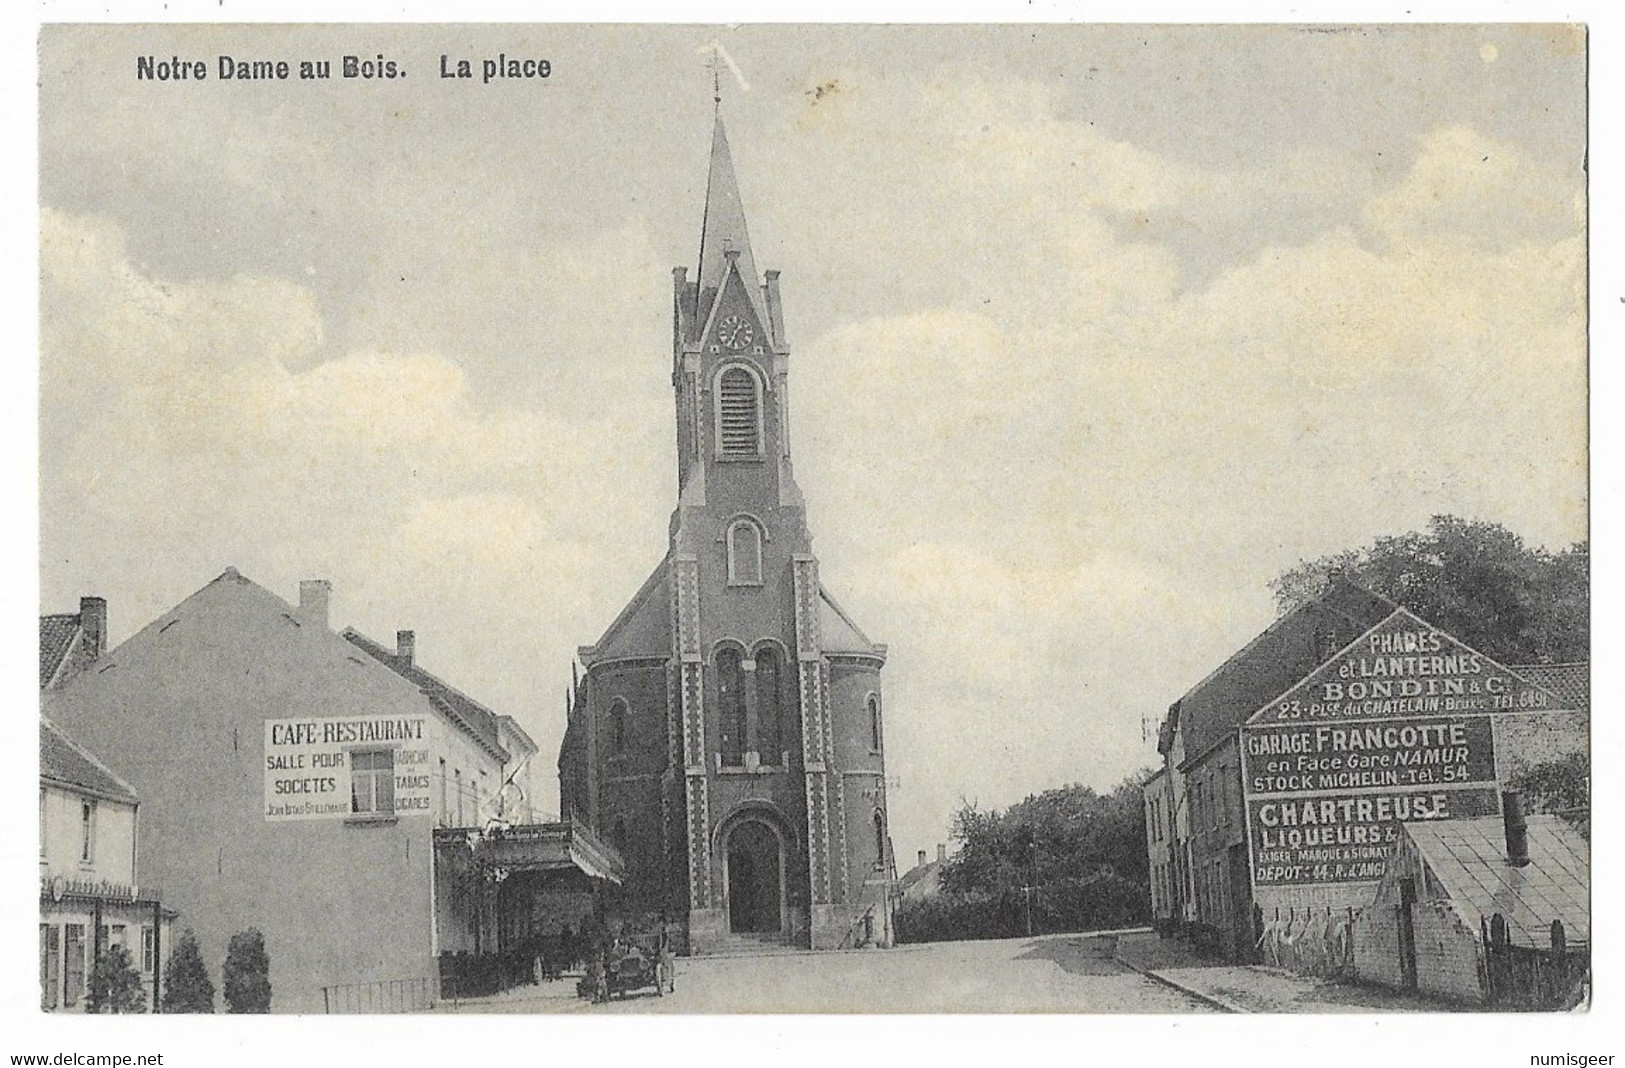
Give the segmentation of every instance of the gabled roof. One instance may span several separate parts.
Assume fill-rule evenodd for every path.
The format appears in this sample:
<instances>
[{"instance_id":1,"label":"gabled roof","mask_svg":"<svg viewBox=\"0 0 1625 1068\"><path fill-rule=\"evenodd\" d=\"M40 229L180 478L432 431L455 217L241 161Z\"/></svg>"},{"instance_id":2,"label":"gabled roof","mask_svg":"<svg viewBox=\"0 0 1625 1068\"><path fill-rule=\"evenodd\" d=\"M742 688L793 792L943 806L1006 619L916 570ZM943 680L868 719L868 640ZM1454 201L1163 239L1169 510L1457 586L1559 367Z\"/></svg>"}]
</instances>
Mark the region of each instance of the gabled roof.
<instances>
[{"instance_id":1,"label":"gabled roof","mask_svg":"<svg viewBox=\"0 0 1625 1068\"><path fill-rule=\"evenodd\" d=\"M1527 816L1529 864L1514 868L1506 862L1504 823L1500 816L1402 823L1403 827L1460 917L1471 926L1498 913L1507 920L1509 936L1514 943L1543 948L1550 947L1550 922L1560 919L1570 941L1590 940L1589 874L1589 846L1576 830L1557 816L1540 814Z\"/></svg>"},{"instance_id":2,"label":"gabled roof","mask_svg":"<svg viewBox=\"0 0 1625 1068\"><path fill-rule=\"evenodd\" d=\"M668 560L663 558L627 605L590 650L591 661L630 657L662 657L670 655L672 647L670 624L671 607L668 580ZM582 663L590 665L585 656Z\"/></svg>"},{"instance_id":3,"label":"gabled roof","mask_svg":"<svg viewBox=\"0 0 1625 1068\"><path fill-rule=\"evenodd\" d=\"M459 725L494 756L506 764L509 754L500 746L496 713L417 665L409 658L400 655L351 628L346 628L341 635L353 645L419 687L439 711L454 723Z\"/></svg>"},{"instance_id":4,"label":"gabled roof","mask_svg":"<svg viewBox=\"0 0 1625 1068\"><path fill-rule=\"evenodd\" d=\"M923 899L940 892L941 869L946 865L944 861L932 860L922 865L918 865L902 875L898 881L899 892L906 898L913 900Z\"/></svg>"},{"instance_id":5,"label":"gabled roof","mask_svg":"<svg viewBox=\"0 0 1625 1068\"><path fill-rule=\"evenodd\" d=\"M1328 685L1341 686L1343 680L1393 680L1405 672L1419 672L1434 681L1470 682L1484 691L1475 697L1460 689L1457 702L1478 702L1481 711L1491 711L1490 693L1506 694L1513 702L1510 708L1561 708L1561 699L1472 648L1403 607L1396 607L1382 622L1354 638L1287 691L1269 698L1249 719L1249 724L1294 723L1298 714L1284 706L1315 701ZM1411 704L1423 706L1406 710L1421 714L1436 714L1445 711L1439 696L1423 697L1419 690ZM1374 717L1388 713L1345 708L1343 715ZM1394 704L1392 700L1365 702L1374 705ZM1421 634L1432 638L1423 650ZM1429 668L1419 666L1428 660L1437 665ZM1458 705L1456 712L1468 710Z\"/></svg>"},{"instance_id":6,"label":"gabled roof","mask_svg":"<svg viewBox=\"0 0 1625 1068\"><path fill-rule=\"evenodd\" d=\"M531 755L540 751L531 737L514 718L508 715L503 714L496 716L500 730L509 732ZM515 753L510 755L516 757L520 755Z\"/></svg>"},{"instance_id":7,"label":"gabled roof","mask_svg":"<svg viewBox=\"0 0 1625 1068\"><path fill-rule=\"evenodd\" d=\"M1559 698L1562 709L1589 712L1590 683L1589 678L1589 662L1560 664L1508 665L1510 670Z\"/></svg>"},{"instance_id":8,"label":"gabled roof","mask_svg":"<svg viewBox=\"0 0 1625 1068\"><path fill-rule=\"evenodd\" d=\"M1397 606L1386 598L1343 579L1336 579L1321 594L1291 609L1179 698L1176 728L1182 732L1187 759L1200 755L1267 703L1298 683L1330 655L1389 616Z\"/></svg>"},{"instance_id":9,"label":"gabled roof","mask_svg":"<svg viewBox=\"0 0 1625 1068\"><path fill-rule=\"evenodd\" d=\"M820 589L820 636L823 653L849 653L876 656L884 656L884 650L867 638L821 584Z\"/></svg>"},{"instance_id":10,"label":"gabled roof","mask_svg":"<svg viewBox=\"0 0 1625 1068\"><path fill-rule=\"evenodd\" d=\"M133 789L87 750L75 743L48 718L40 716L40 774L42 781L85 793L103 799L135 805L138 799Z\"/></svg>"},{"instance_id":11,"label":"gabled roof","mask_svg":"<svg viewBox=\"0 0 1625 1068\"><path fill-rule=\"evenodd\" d=\"M80 634L80 616L76 614L54 614L39 616L39 685L43 689L55 679L63 663L67 658Z\"/></svg>"}]
</instances>

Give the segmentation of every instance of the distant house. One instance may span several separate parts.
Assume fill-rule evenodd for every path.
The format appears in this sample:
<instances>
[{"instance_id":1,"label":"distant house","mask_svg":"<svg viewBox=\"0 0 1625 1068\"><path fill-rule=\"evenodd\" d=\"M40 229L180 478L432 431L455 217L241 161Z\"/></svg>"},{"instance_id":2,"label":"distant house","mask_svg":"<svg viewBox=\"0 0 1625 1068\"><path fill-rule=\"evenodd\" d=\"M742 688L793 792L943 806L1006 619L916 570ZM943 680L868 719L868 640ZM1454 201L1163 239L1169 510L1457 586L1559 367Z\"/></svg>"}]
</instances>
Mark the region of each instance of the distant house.
<instances>
[{"instance_id":1,"label":"distant house","mask_svg":"<svg viewBox=\"0 0 1625 1068\"><path fill-rule=\"evenodd\" d=\"M1156 770L1142 788L1149 865L1148 870L1152 922L1160 933L1172 933L1179 919L1174 885L1175 871L1173 862L1174 820L1174 796L1170 786L1170 776L1167 766Z\"/></svg>"},{"instance_id":2,"label":"distant house","mask_svg":"<svg viewBox=\"0 0 1625 1068\"><path fill-rule=\"evenodd\" d=\"M1500 816L1407 823L1372 904L1361 912L1352 929L1356 973L1361 979L1468 1003L1480 1004L1490 999L1493 944L1497 937L1527 960L1543 955L1553 960L1553 921L1560 925L1564 950L1588 950L1590 938L1589 847L1581 835L1558 816L1528 815L1522 835Z\"/></svg>"},{"instance_id":3,"label":"distant house","mask_svg":"<svg viewBox=\"0 0 1625 1068\"><path fill-rule=\"evenodd\" d=\"M39 835L40 839L40 961L41 1007L46 1011L86 1011L89 1006L89 977L97 957L110 945L124 946L139 971L150 1009L159 991L162 954L174 914L138 887L139 831L137 794L125 781L48 719L40 719Z\"/></svg>"},{"instance_id":4,"label":"distant house","mask_svg":"<svg viewBox=\"0 0 1625 1068\"><path fill-rule=\"evenodd\" d=\"M925 850L918 851L916 866L902 875L899 880L899 892L902 899L908 902L919 902L941 893L940 877L947 860L945 844L938 844L935 860L928 861Z\"/></svg>"}]
</instances>

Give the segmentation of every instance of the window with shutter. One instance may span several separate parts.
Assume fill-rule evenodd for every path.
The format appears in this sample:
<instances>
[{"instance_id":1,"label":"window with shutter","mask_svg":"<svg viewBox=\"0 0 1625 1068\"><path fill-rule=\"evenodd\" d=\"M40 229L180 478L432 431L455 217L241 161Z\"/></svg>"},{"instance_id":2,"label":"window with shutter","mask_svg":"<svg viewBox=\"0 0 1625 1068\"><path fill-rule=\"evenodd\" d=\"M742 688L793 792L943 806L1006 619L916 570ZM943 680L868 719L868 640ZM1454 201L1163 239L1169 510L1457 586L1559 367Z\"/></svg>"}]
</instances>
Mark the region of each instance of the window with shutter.
<instances>
[{"instance_id":1,"label":"window with shutter","mask_svg":"<svg viewBox=\"0 0 1625 1068\"><path fill-rule=\"evenodd\" d=\"M720 377L718 397L718 418L719 452L725 456L752 456L760 454L760 402L756 380L750 372L742 367L735 366L726 370Z\"/></svg>"}]
</instances>

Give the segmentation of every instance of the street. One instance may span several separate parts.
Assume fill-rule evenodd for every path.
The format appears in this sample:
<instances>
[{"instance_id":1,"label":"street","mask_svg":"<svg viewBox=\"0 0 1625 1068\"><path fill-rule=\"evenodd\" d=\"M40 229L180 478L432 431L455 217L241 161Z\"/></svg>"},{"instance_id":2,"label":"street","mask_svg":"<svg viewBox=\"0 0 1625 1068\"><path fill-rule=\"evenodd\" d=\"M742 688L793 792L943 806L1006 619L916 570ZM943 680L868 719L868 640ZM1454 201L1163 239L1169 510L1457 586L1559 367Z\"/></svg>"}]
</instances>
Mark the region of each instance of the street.
<instances>
[{"instance_id":1,"label":"street","mask_svg":"<svg viewBox=\"0 0 1625 1068\"><path fill-rule=\"evenodd\" d=\"M441 1011L534 1013L583 1012L595 1014L807 1012L830 1013L1208 1013L1214 1008L1134 971L1112 959L1116 939L1109 935L1054 935L1027 939L940 943L876 950L731 957L678 958L675 992L658 998L650 990L596 1006L575 997L575 979L526 987L493 998L441 1007Z\"/></svg>"}]
</instances>

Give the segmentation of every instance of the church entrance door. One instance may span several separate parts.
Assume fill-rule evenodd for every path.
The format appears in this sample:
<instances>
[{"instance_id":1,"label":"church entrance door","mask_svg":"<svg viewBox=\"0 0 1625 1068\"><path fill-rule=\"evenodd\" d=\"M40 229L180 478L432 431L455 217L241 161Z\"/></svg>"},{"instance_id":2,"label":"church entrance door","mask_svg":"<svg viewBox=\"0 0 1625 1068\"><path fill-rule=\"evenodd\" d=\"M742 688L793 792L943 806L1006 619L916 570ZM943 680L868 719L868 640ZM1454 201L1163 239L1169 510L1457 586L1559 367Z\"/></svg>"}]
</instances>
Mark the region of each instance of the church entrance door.
<instances>
[{"instance_id":1,"label":"church entrance door","mask_svg":"<svg viewBox=\"0 0 1625 1068\"><path fill-rule=\"evenodd\" d=\"M778 933L782 927L782 851L778 836L765 823L752 819L739 824L728 834L727 859L727 878L729 929L735 933Z\"/></svg>"}]
</instances>

